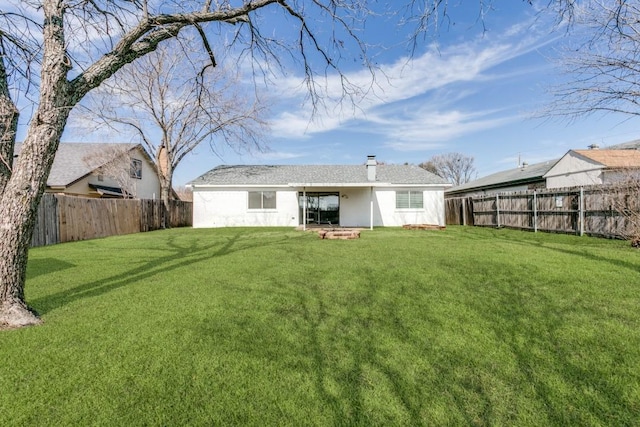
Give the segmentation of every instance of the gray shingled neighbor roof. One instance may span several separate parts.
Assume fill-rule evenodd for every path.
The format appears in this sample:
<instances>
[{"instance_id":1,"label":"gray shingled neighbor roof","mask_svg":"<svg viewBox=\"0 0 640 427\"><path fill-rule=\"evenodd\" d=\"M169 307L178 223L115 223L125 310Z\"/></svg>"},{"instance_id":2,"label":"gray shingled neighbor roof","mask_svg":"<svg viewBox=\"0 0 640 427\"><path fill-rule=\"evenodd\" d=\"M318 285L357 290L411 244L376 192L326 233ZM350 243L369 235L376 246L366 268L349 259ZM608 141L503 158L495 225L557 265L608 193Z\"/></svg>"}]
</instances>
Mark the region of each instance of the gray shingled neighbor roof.
<instances>
[{"instance_id":1,"label":"gray shingled neighbor roof","mask_svg":"<svg viewBox=\"0 0 640 427\"><path fill-rule=\"evenodd\" d=\"M636 150L640 150L640 140L634 140L624 143L617 144L605 147L602 149L617 150L627 149Z\"/></svg>"},{"instance_id":2,"label":"gray shingled neighbor roof","mask_svg":"<svg viewBox=\"0 0 640 427\"><path fill-rule=\"evenodd\" d=\"M301 184L368 184L366 165L239 165L233 166L221 165L211 170L190 182L188 185L238 185L259 186ZM415 165L395 165L377 164L376 169L376 182L390 184L417 184L450 186L445 180Z\"/></svg>"},{"instance_id":3,"label":"gray shingled neighbor roof","mask_svg":"<svg viewBox=\"0 0 640 427\"><path fill-rule=\"evenodd\" d=\"M489 175L456 187L446 190L446 194L457 194L480 190L503 187L510 185L518 185L542 180L544 175L556 164L559 159L555 159L547 161L504 171Z\"/></svg>"},{"instance_id":4,"label":"gray shingled neighbor roof","mask_svg":"<svg viewBox=\"0 0 640 427\"><path fill-rule=\"evenodd\" d=\"M139 144L101 143L61 143L56 154L49 177L47 181L47 186L52 187L62 187L67 186L89 174L97 168L106 162L104 153L115 153L120 150L131 150ZM21 144L17 144L14 151L17 156L21 149Z\"/></svg>"}]
</instances>

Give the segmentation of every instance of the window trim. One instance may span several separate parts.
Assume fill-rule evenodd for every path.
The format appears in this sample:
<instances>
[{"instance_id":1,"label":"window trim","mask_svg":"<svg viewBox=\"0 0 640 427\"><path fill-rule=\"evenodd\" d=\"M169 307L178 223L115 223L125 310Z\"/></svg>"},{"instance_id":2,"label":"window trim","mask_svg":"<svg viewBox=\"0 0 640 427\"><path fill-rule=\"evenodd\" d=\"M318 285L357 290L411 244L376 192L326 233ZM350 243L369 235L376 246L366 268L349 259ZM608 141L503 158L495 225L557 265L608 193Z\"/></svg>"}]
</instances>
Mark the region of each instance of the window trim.
<instances>
[{"instance_id":1,"label":"window trim","mask_svg":"<svg viewBox=\"0 0 640 427\"><path fill-rule=\"evenodd\" d=\"M271 190L252 190L247 192L247 210L255 212L256 211L277 211L277 191ZM250 201L251 199L251 193L260 193L260 207L251 207ZM273 195L274 207L265 207L265 201L271 199L271 197L265 197L265 193L272 193Z\"/></svg>"},{"instance_id":2,"label":"window trim","mask_svg":"<svg viewBox=\"0 0 640 427\"><path fill-rule=\"evenodd\" d=\"M142 160L138 159L132 158L130 164L130 177L134 179L142 179Z\"/></svg>"},{"instance_id":3,"label":"window trim","mask_svg":"<svg viewBox=\"0 0 640 427\"><path fill-rule=\"evenodd\" d=\"M396 202L395 206L396 210L424 210L424 190L396 190L395 194L396 198ZM399 201L398 196L402 193L406 193L407 205L406 207L399 206ZM420 194L420 206L412 206L412 193L414 198L418 194Z\"/></svg>"}]
</instances>

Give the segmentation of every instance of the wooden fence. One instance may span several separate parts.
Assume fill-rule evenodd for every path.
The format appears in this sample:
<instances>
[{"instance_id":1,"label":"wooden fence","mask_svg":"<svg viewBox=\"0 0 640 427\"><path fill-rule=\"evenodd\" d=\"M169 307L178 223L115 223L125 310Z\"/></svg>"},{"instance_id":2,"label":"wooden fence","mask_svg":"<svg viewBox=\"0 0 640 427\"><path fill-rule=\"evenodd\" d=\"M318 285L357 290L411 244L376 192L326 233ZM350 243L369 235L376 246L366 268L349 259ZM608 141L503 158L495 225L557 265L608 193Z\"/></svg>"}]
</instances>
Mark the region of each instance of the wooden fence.
<instances>
[{"instance_id":1,"label":"wooden fence","mask_svg":"<svg viewBox=\"0 0 640 427\"><path fill-rule=\"evenodd\" d=\"M473 206L471 202L471 198L457 198L445 199L445 217L446 225L474 225Z\"/></svg>"},{"instance_id":2,"label":"wooden fence","mask_svg":"<svg viewBox=\"0 0 640 427\"><path fill-rule=\"evenodd\" d=\"M537 231L554 232L615 238L628 238L637 234L640 229L637 221L640 217L640 194L637 187L622 188L618 186L610 187L589 187L554 189L496 194L464 198L446 199L445 203L447 224L473 225L491 227L503 227Z\"/></svg>"},{"instance_id":3,"label":"wooden fence","mask_svg":"<svg viewBox=\"0 0 640 427\"><path fill-rule=\"evenodd\" d=\"M77 197L54 194L45 194L40 203L37 214L31 245L32 247L81 240L156 230L162 228L164 207L160 200L119 199L98 199ZM172 201L167 216L167 226L172 227L192 226L192 202Z\"/></svg>"}]
</instances>

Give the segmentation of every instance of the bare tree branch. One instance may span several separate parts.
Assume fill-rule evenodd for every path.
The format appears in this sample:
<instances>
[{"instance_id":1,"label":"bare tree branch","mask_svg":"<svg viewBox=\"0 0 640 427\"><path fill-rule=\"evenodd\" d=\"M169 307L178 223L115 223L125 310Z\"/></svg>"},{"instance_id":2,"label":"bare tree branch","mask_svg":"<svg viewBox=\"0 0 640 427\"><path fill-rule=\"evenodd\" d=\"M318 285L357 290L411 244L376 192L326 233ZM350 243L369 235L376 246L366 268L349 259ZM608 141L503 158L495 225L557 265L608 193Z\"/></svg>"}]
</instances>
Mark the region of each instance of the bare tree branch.
<instances>
[{"instance_id":1,"label":"bare tree branch","mask_svg":"<svg viewBox=\"0 0 640 427\"><path fill-rule=\"evenodd\" d=\"M635 116L640 115L640 5L636 2L620 0L605 0L596 2L589 2L575 11L575 27L577 42L565 50L561 60L561 65L567 81L549 89L554 99L538 116L564 117L571 120L585 115L614 112Z\"/></svg>"},{"instance_id":2,"label":"bare tree branch","mask_svg":"<svg viewBox=\"0 0 640 427\"><path fill-rule=\"evenodd\" d=\"M476 172L474 164L474 158L471 156L467 156L460 153L446 153L448 154L436 155L429 160L418 165L421 167L447 180L455 185L460 185L468 182L475 178Z\"/></svg>"},{"instance_id":3,"label":"bare tree branch","mask_svg":"<svg viewBox=\"0 0 640 427\"><path fill-rule=\"evenodd\" d=\"M107 126L133 129L141 139L146 149L155 160L161 188L161 198L167 205L170 197L173 172L186 155L204 142L208 142L213 151L225 145L239 152L245 150L262 149L259 141L266 125L262 118L266 109L258 102L249 100L238 91L238 75L223 67L212 68L210 63L193 61L185 51L176 50L176 43L171 43L120 70L113 78L103 84L91 98L96 106L90 108L92 118ZM106 100L117 100L116 104Z\"/></svg>"}]
</instances>

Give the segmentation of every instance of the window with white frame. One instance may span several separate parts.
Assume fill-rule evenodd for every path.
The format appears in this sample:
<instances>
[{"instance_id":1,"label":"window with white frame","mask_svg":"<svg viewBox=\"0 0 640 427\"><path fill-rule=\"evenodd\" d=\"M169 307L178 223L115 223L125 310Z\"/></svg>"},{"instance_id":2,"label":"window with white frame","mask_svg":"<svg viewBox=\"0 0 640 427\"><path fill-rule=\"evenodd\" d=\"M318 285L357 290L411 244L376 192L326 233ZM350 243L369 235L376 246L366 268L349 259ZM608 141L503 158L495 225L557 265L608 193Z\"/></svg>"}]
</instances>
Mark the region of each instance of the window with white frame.
<instances>
[{"instance_id":1,"label":"window with white frame","mask_svg":"<svg viewBox=\"0 0 640 427\"><path fill-rule=\"evenodd\" d=\"M276 209L276 191L248 191L248 209Z\"/></svg>"},{"instance_id":2,"label":"window with white frame","mask_svg":"<svg viewBox=\"0 0 640 427\"><path fill-rule=\"evenodd\" d=\"M142 161L138 159L131 159L130 170L130 174L131 178L138 179L142 179Z\"/></svg>"},{"instance_id":3,"label":"window with white frame","mask_svg":"<svg viewBox=\"0 0 640 427\"><path fill-rule=\"evenodd\" d=\"M396 209L423 209L423 191L396 191Z\"/></svg>"}]
</instances>

